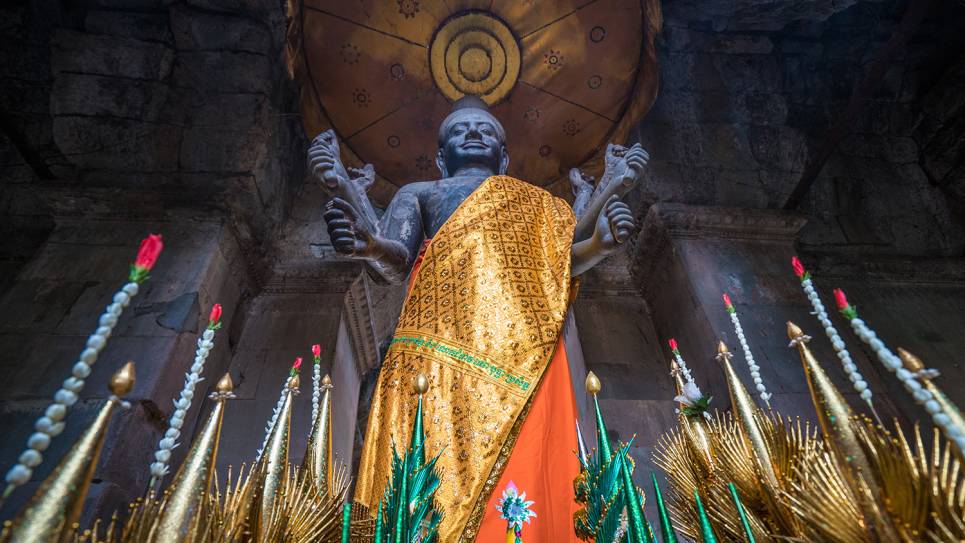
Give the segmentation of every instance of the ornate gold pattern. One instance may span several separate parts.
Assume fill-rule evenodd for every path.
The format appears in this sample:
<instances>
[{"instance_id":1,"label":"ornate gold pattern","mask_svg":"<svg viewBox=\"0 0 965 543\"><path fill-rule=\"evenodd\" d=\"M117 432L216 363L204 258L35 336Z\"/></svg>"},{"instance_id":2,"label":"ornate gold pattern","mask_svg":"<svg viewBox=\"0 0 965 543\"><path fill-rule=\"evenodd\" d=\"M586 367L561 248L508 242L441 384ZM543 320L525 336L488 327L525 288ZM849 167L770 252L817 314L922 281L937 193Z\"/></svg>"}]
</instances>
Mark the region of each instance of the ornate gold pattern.
<instances>
[{"instance_id":1,"label":"ornate gold pattern","mask_svg":"<svg viewBox=\"0 0 965 543\"><path fill-rule=\"evenodd\" d=\"M488 178L445 223L429 246L404 306L396 334L400 336L430 338L485 358L532 383L538 383L551 358L565 317L570 292L569 257L575 219L567 203L529 184L503 175ZM485 504L515 440L524 411L537 386L524 391L508 385L498 377L478 371L430 348L395 345L389 349L376 387L359 472L355 500L372 509L388 478L393 441L404 437L411 426L411 384L416 373L423 373L431 384L425 409L426 427L436 431L427 437L427 452L443 451L438 464L444 476L437 497L446 509L440 536L445 542L468 536L467 523L480 503Z\"/></svg>"},{"instance_id":2,"label":"ornate gold pattern","mask_svg":"<svg viewBox=\"0 0 965 543\"><path fill-rule=\"evenodd\" d=\"M430 46L430 69L436 84L444 96L453 101L457 100L467 94L479 96L490 105L497 103L511 91L519 76L521 61L520 50L515 37L505 23L488 13L478 12L468 12L448 20L437 31Z\"/></svg>"}]
</instances>

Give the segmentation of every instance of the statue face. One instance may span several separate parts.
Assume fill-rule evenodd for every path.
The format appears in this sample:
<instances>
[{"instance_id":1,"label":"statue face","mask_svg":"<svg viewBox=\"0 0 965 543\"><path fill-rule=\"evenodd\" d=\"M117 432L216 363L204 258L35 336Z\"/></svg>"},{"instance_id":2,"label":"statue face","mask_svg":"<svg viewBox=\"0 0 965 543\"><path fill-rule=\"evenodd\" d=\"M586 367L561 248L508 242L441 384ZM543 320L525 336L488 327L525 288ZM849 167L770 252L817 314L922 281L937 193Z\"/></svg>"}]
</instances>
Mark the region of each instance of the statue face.
<instances>
[{"instance_id":1,"label":"statue face","mask_svg":"<svg viewBox=\"0 0 965 543\"><path fill-rule=\"evenodd\" d=\"M482 110L465 109L450 117L444 127L443 137L437 158L437 162L444 176L454 175L460 168L468 166L482 167L494 173L505 173L508 161L502 129L491 115Z\"/></svg>"}]
</instances>

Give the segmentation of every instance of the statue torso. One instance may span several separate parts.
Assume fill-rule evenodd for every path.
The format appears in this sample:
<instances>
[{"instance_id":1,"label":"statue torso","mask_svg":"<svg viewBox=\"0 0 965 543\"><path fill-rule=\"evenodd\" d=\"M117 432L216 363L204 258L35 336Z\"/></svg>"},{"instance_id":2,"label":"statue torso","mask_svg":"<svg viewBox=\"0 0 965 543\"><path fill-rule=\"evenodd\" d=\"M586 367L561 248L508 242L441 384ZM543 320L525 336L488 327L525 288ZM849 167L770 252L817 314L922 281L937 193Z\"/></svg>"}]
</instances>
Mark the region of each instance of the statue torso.
<instances>
[{"instance_id":1,"label":"statue torso","mask_svg":"<svg viewBox=\"0 0 965 543\"><path fill-rule=\"evenodd\" d=\"M446 221L466 198L485 181L486 177L449 177L437 181L416 183L414 189L416 191L420 206L424 228L424 234L427 239L432 238Z\"/></svg>"}]
</instances>

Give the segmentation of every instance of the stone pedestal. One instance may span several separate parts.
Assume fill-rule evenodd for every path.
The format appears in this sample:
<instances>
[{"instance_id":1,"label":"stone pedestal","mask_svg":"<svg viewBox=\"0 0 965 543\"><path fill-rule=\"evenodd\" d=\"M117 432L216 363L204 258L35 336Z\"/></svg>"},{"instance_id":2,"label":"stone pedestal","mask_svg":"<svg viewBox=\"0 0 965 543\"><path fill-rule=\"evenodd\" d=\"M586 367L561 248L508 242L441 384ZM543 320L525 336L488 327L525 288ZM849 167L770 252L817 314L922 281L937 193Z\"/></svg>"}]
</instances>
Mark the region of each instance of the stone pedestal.
<instances>
[{"instance_id":1,"label":"stone pedestal","mask_svg":"<svg viewBox=\"0 0 965 543\"><path fill-rule=\"evenodd\" d=\"M749 389L755 392L742 351L721 297L726 292L731 296L768 392L772 393L771 406L780 412L811 417L813 409L798 355L787 346L786 321L793 321L815 338L810 346L857 411L864 407L847 380L819 324L810 313L810 306L789 263L795 252L795 238L805 222L802 216L782 211L659 204L650 209L639 238L634 263L634 275L652 312L654 325L662 342L665 359L671 356L665 340L675 337L702 390L716 397L713 404L720 409L730 407L723 375L715 358L717 340L724 340L735 355L735 367ZM874 362L861 355L858 341L849 336L845 320L832 317L852 349L857 365L875 392L884 391ZM883 417L897 413L886 394L876 394L876 408ZM834 307L830 293L821 290L826 307Z\"/></svg>"}]
</instances>

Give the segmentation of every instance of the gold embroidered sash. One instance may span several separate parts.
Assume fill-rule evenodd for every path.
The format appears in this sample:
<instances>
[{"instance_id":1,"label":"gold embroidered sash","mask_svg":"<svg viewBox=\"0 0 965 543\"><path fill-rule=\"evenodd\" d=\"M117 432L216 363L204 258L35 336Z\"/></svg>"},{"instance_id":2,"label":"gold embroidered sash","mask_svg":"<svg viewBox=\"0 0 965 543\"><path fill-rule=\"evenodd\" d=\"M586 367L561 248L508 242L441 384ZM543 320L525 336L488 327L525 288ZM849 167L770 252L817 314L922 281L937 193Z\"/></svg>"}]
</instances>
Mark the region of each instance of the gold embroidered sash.
<instances>
[{"instance_id":1,"label":"gold embroidered sash","mask_svg":"<svg viewBox=\"0 0 965 543\"><path fill-rule=\"evenodd\" d=\"M438 464L442 482L436 498L445 515L440 531L440 541L473 540L487 500L510 454L529 402L553 354L566 312L570 289L570 251L575 220L569 204L539 188L507 176L491 176L467 198L433 238L405 302L396 332L382 367L374 393L354 500L374 510L388 481L393 443L399 448L407 447L415 403L411 382L419 371L429 377L430 387L425 400L426 452L429 457L443 451Z\"/></svg>"}]
</instances>

